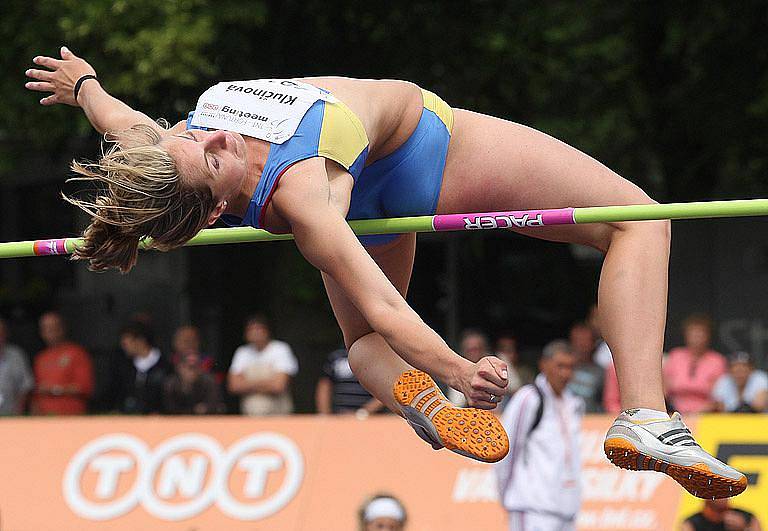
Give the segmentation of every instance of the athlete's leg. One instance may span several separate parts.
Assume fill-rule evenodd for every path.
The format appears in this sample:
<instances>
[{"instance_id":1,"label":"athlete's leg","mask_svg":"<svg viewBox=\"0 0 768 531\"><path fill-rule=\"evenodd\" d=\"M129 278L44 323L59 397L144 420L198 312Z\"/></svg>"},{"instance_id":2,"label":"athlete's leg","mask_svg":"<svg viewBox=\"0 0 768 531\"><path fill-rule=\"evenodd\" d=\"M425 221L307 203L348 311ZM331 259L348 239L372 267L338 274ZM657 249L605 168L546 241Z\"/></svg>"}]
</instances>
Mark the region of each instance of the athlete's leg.
<instances>
[{"instance_id":1,"label":"athlete's leg","mask_svg":"<svg viewBox=\"0 0 768 531\"><path fill-rule=\"evenodd\" d=\"M392 393L393 384L402 373L414 369L398 356L380 335L374 332L357 309L348 299L339 286L327 275L323 274L323 279L334 313L343 333L345 344L348 348L350 365L363 386L391 410L399 414L399 410ZM396 288L405 297L410 280L415 252L416 234L405 234L394 241L380 246L367 247L368 251Z\"/></svg>"},{"instance_id":2,"label":"athlete's leg","mask_svg":"<svg viewBox=\"0 0 768 531\"><path fill-rule=\"evenodd\" d=\"M624 468L662 471L671 476L695 496L713 498L734 496L747 487L746 476L709 455L697 444L678 414L670 418L664 412L661 364L667 297L667 277L670 231L669 222L636 222L554 227L526 230L526 234L553 240L588 244L606 253L598 293L603 332L614 356L623 407L632 409L621 414L609 430L604 445L607 457L616 465ZM454 129L438 211L489 211L647 203L652 201L639 189L590 157L544 134L513 123L459 110L455 116Z\"/></svg>"},{"instance_id":3,"label":"athlete's leg","mask_svg":"<svg viewBox=\"0 0 768 531\"><path fill-rule=\"evenodd\" d=\"M379 334L374 332L358 311L332 279L324 275L324 281L335 315L342 329L349 353L350 365L362 384L391 410L405 417L419 436L437 449L445 447L461 455L488 462L496 462L505 456L509 448L508 439L498 419L489 411L455 407L447 400L431 378L424 373L416 370L399 357ZM402 295L406 295L414 259L416 234L406 234L389 244L367 248L370 254Z\"/></svg>"},{"instance_id":4,"label":"athlete's leg","mask_svg":"<svg viewBox=\"0 0 768 531\"><path fill-rule=\"evenodd\" d=\"M642 190L590 157L538 131L510 122L458 109L456 115L438 212L472 212L648 203L653 202ZM586 244L605 252L598 297L604 336L614 356L623 408L642 407L664 411L665 407L661 375L661 361L667 302L667 276L670 234L668 221L655 222L596 224L525 230L525 234L551 240Z\"/></svg>"}]
</instances>

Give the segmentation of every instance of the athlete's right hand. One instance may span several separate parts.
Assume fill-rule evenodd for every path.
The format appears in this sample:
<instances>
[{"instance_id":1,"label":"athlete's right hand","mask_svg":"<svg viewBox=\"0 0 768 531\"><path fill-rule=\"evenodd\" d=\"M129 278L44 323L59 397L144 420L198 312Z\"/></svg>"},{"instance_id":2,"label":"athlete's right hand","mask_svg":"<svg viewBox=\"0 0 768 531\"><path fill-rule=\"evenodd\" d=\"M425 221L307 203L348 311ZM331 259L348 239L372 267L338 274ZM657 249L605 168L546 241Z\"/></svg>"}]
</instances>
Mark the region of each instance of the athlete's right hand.
<instances>
[{"instance_id":1,"label":"athlete's right hand","mask_svg":"<svg viewBox=\"0 0 768 531\"><path fill-rule=\"evenodd\" d=\"M66 47L62 46L60 51L61 59L44 56L37 56L32 60L38 66L47 68L50 70L38 69L28 69L25 74L34 80L26 83L25 87L34 91L54 93L39 100L42 105L53 105L59 103L74 106L79 106L74 97L74 87L78 79L87 74L96 75L95 71L91 65L84 60L76 56Z\"/></svg>"},{"instance_id":2,"label":"athlete's right hand","mask_svg":"<svg viewBox=\"0 0 768 531\"><path fill-rule=\"evenodd\" d=\"M467 364L453 386L464 394L467 400L468 406L483 409L494 409L503 397L508 383L507 375L508 371L506 363L497 357L487 356L472 364Z\"/></svg>"}]
</instances>

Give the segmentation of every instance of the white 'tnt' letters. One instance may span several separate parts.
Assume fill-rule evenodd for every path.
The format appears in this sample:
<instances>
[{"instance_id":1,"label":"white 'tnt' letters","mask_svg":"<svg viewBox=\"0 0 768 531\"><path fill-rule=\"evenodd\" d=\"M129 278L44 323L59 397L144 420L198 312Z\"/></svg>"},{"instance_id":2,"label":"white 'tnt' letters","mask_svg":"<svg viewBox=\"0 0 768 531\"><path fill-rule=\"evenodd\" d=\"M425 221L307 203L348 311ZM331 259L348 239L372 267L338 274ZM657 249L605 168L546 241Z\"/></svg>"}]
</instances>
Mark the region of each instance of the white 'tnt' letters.
<instances>
[{"instance_id":1,"label":"white 'tnt' letters","mask_svg":"<svg viewBox=\"0 0 768 531\"><path fill-rule=\"evenodd\" d=\"M98 473L98 477L94 493L97 498L102 499L106 499L114 497L117 491L120 474L130 471L134 466L133 460L128 456L124 455L120 456L100 455L92 460L89 467Z\"/></svg>"},{"instance_id":2,"label":"white 'tnt' letters","mask_svg":"<svg viewBox=\"0 0 768 531\"><path fill-rule=\"evenodd\" d=\"M283 466L283 459L276 455L248 455L240 459L238 466L239 469L246 471L246 481L244 487L244 494L250 498L257 498L263 496L265 492L269 473L279 471Z\"/></svg>"},{"instance_id":3,"label":"white 'tnt' letters","mask_svg":"<svg viewBox=\"0 0 768 531\"><path fill-rule=\"evenodd\" d=\"M190 458L188 464L179 454L166 459L160 471L157 492L162 498L169 499L173 497L178 493L187 498L192 498L201 492L208 468L207 458L199 455Z\"/></svg>"}]
</instances>

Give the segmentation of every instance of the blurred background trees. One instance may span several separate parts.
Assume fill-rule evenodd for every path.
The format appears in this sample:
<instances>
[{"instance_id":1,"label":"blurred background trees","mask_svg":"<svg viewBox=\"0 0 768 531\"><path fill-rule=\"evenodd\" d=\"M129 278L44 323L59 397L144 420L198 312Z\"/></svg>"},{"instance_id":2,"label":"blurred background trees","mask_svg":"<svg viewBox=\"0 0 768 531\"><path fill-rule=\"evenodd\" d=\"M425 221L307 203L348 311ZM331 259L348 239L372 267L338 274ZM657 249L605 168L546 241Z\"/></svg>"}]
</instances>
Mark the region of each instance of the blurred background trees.
<instances>
[{"instance_id":1,"label":"blurred background trees","mask_svg":"<svg viewBox=\"0 0 768 531\"><path fill-rule=\"evenodd\" d=\"M70 109L41 109L23 87L23 72L34 54L55 54L62 43L93 62L109 91L154 115L177 119L193 106L199 93L210 83L221 79L331 74L409 79L436 90L452 103L520 121L546 131L580 147L652 191L659 199L674 200L755 194L764 191L768 121L768 5L760 0L740 2L702 1L683 4L664 2L555 1L551 2L470 0L464 2L424 1L370 3L341 1L145 0L43 0L31 2L4 1L0 29L5 44L0 59L5 75L0 83L4 101L0 114L3 144L2 169L9 171L14 159L7 146L31 141L41 149L59 146L73 135L89 135L84 119Z\"/></svg>"}]
</instances>

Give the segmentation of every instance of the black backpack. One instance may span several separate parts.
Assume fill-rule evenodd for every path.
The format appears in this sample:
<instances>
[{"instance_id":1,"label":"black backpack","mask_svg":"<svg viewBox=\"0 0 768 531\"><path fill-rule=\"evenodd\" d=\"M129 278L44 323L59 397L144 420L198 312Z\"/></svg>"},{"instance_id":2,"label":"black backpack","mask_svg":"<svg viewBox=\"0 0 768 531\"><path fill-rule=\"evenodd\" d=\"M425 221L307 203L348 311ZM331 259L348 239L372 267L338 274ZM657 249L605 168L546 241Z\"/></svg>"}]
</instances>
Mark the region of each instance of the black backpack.
<instances>
[{"instance_id":1,"label":"black backpack","mask_svg":"<svg viewBox=\"0 0 768 531\"><path fill-rule=\"evenodd\" d=\"M533 422L528 432L528 438L531 434L537 427L539 425L543 415L544 403L544 394L540 387L534 383L530 384L533 386L539 397L539 404L536 411Z\"/></svg>"}]
</instances>

